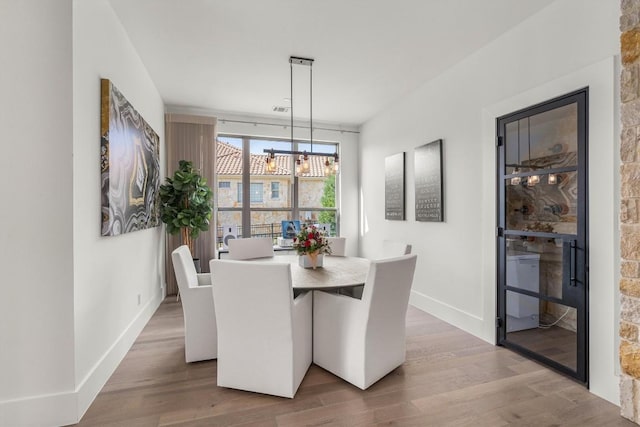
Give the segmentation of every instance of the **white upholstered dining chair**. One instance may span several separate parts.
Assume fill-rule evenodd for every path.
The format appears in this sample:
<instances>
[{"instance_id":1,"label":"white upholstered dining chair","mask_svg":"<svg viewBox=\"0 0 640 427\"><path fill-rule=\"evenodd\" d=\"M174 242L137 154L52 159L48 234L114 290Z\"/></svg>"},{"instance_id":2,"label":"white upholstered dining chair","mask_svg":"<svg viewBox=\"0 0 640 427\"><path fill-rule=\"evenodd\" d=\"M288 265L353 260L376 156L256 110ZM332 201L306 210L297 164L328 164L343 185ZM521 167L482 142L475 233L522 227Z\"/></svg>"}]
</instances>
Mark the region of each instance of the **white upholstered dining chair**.
<instances>
[{"instance_id":1,"label":"white upholstered dining chair","mask_svg":"<svg viewBox=\"0 0 640 427\"><path fill-rule=\"evenodd\" d=\"M412 245L399 241L391 240L383 240L382 252L378 259L386 259L398 257L405 255L410 254L412 250ZM342 290L341 293L360 299L362 298L363 291L363 287L354 287L354 288Z\"/></svg>"},{"instance_id":2,"label":"white upholstered dining chair","mask_svg":"<svg viewBox=\"0 0 640 427\"><path fill-rule=\"evenodd\" d=\"M229 253L229 259L234 260L243 260L268 257L274 256L273 243L271 238L242 238L240 239L233 239L228 241Z\"/></svg>"},{"instance_id":3,"label":"white upholstered dining chair","mask_svg":"<svg viewBox=\"0 0 640 427\"><path fill-rule=\"evenodd\" d=\"M172 251L172 261L182 301L185 333L185 359L187 363L197 361L213 359L217 358L217 333L216 318L212 292L211 277L209 273L197 273L193 262L192 254L185 244Z\"/></svg>"},{"instance_id":4,"label":"white upholstered dining chair","mask_svg":"<svg viewBox=\"0 0 640 427\"><path fill-rule=\"evenodd\" d=\"M417 255L405 255L400 257L384 260L372 261L361 300L339 294L314 291L313 352L313 360L315 364L364 390L405 362L405 321L410 291L413 279Z\"/></svg>"},{"instance_id":5,"label":"white upholstered dining chair","mask_svg":"<svg viewBox=\"0 0 640 427\"><path fill-rule=\"evenodd\" d=\"M210 267L215 279L213 290L218 326L218 347L217 380L218 386L293 398L312 361L312 292L306 292L293 299L290 264L226 260L210 260Z\"/></svg>"},{"instance_id":6,"label":"white upholstered dining chair","mask_svg":"<svg viewBox=\"0 0 640 427\"><path fill-rule=\"evenodd\" d=\"M393 258L409 254L411 253L412 247L411 245L404 242L397 241L393 240L384 240L382 250L382 259Z\"/></svg>"},{"instance_id":7,"label":"white upholstered dining chair","mask_svg":"<svg viewBox=\"0 0 640 427\"><path fill-rule=\"evenodd\" d=\"M327 237L327 241L331 249L331 256L345 256L346 252L346 238L342 237Z\"/></svg>"}]
</instances>

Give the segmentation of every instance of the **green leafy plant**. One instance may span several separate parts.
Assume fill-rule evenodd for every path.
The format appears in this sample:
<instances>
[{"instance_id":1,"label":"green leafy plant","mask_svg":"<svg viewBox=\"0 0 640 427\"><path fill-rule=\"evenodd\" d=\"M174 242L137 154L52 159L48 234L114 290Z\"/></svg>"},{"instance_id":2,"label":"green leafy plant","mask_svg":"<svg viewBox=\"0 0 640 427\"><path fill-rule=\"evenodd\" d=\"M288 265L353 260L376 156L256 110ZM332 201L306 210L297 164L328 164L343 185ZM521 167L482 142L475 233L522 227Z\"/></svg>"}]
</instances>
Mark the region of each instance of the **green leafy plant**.
<instances>
[{"instance_id":1,"label":"green leafy plant","mask_svg":"<svg viewBox=\"0 0 640 427\"><path fill-rule=\"evenodd\" d=\"M212 201L213 193L206 181L193 166L191 161L180 160L178 168L172 177L167 177L164 184L160 186L159 192L160 202L160 217L162 222L166 224L168 234L181 234L182 243L188 246L193 256L194 251L193 242L202 231L208 231L212 214Z\"/></svg>"}]
</instances>

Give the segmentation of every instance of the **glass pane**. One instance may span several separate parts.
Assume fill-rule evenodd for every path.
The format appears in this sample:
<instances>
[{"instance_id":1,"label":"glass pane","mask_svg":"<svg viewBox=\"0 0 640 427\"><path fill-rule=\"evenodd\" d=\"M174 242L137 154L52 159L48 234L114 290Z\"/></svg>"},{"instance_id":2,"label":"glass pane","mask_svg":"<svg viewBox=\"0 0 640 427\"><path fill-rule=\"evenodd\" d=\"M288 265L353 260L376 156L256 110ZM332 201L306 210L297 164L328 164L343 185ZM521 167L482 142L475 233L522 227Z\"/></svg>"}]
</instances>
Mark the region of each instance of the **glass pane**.
<instances>
[{"instance_id":1,"label":"glass pane","mask_svg":"<svg viewBox=\"0 0 640 427\"><path fill-rule=\"evenodd\" d=\"M250 237L271 237L275 245L277 242L277 238L282 236L282 221L287 221L291 219L291 213L286 211L251 211L251 232ZM222 243L225 235L231 232L239 237L243 237L243 229L241 221L241 212L218 211L218 217L217 236L218 248L222 248Z\"/></svg>"},{"instance_id":2,"label":"glass pane","mask_svg":"<svg viewBox=\"0 0 640 427\"><path fill-rule=\"evenodd\" d=\"M299 207L304 208L331 207L335 207L335 190L336 176L330 173L333 162L333 156L309 156L310 168L309 172L299 174ZM337 152L337 144L313 144L313 152L333 154ZM302 151L311 149L309 144L299 143L298 150Z\"/></svg>"},{"instance_id":3,"label":"glass pane","mask_svg":"<svg viewBox=\"0 0 640 427\"><path fill-rule=\"evenodd\" d=\"M283 230L282 221L291 221L291 212L283 211L251 211L251 237L268 237L272 239L274 244L278 244L278 238L283 237Z\"/></svg>"},{"instance_id":4,"label":"glass pane","mask_svg":"<svg viewBox=\"0 0 640 427\"><path fill-rule=\"evenodd\" d=\"M237 237L242 237L242 211L218 211L217 218L217 245L218 249L223 249L223 240L226 235L230 234Z\"/></svg>"},{"instance_id":5,"label":"glass pane","mask_svg":"<svg viewBox=\"0 0 640 427\"><path fill-rule=\"evenodd\" d=\"M506 321L507 335L507 340L519 345L566 366L576 371L577 349L576 326L576 309L560 304L539 300L538 298L507 291L507 317Z\"/></svg>"},{"instance_id":6,"label":"glass pane","mask_svg":"<svg viewBox=\"0 0 640 427\"><path fill-rule=\"evenodd\" d=\"M336 211L316 211L308 210L299 212L300 216L299 219L301 223L311 225L311 224L316 225L320 229L327 231L329 236L337 236Z\"/></svg>"},{"instance_id":7,"label":"glass pane","mask_svg":"<svg viewBox=\"0 0 640 427\"><path fill-rule=\"evenodd\" d=\"M336 207L335 191L336 185L336 175L330 175L325 177L324 174L316 176L309 176L309 174L299 177L299 205L301 208ZM323 159L323 157L317 157L317 159Z\"/></svg>"},{"instance_id":8,"label":"glass pane","mask_svg":"<svg viewBox=\"0 0 640 427\"><path fill-rule=\"evenodd\" d=\"M217 138L216 152L217 156L216 161L218 188L215 192L217 199L218 208L242 207L242 199L238 195L238 185L241 184L243 167L242 164L242 138L226 137L221 137Z\"/></svg>"},{"instance_id":9,"label":"glass pane","mask_svg":"<svg viewBox=\"0 0 640 427\"><path fill-rule=\"evenodd\" d=\"M317 153L321 153L334 154L337 152L337 145L334 143L320 143L314 142L313 146L313 150L311 150L312 146L308 143L299 142L297 146L297 150L301 151L305 151Z\"/></svg>"},{"instance_id":10,"label":"glass pane","mask_svg":"<svg viewBox=\"0 0 640 427\"><path fill-rule=\"evenodd\" d=\"M546 174L538 175L536 180L528 179L534 177L523 177L519 182L513 178L506 180L506 229L517 230L538 231L567 234L577 234L577 171L558 174Z\"/></svg>"},{"instance_id":11,"label":"glass pane","mask_svg":"<svg viewBox=\"0 0 640 427\"><path fill-rule=\"evenodd\" d=\"M519 136L520 128L519 126L521 121L512 121L514 122L507 123L505 127L505 160L506 174L519 173L522 162L522 151L519 146L522 142ZM525 142L525 148L526 146L526 140Z\"/></svg>"},{"instance_id":12,"label":"glass pane","mask_svg":"<svg viewBox=\"0 0 640 427\"><path fill-rule=\"evenodd\" d=\"M250 160L251 164L250 169L250 178L251 182L250 195L252 207L281 208L292 208L292 203L291 190L293 181L292 168L292 156L288 154L274 154L273 160L268 153L264 153L264 149L285 150L291 150L291 143L284 141L258 140L253 139L250 141L251 153ZM268 167L271 162L275 162L275 166L271 171Z\"/></svg>"},{"instance_id":13,"label":"glass pane","mask_svg":"<svg viewBox=\"0 0 640 427\"><path fill-rule=\"evenodd\" d=\"M507 244L506 255L506 285L538 293L543 295L562 299L563 295L562 283L563 277L563 250L562 239L551 239L539 237L515 236L509 235L506 239Z\"/></svg>"},{"instance_id":14,"label":"glass pane","mask_svg":"<svg viewBox=\"0 0 640 427\"><path fill-rule=\"evenodd\" d=\"M532 165L538 168L552 168L572 166L577 166L577 102L545 112L530 117L530 133L531 149L529 158Z\"/></svg>"},{"instance_id":15,"label":"glass pane","mask_svg":"<svg viewBox=\"0 0 640 427\"><path fill-rule=\"evenodd\" d=\"M572 167L577 165L577 103L567 105L516 121L507 124L505 128L505 146L506 174L534 171L544 169L566 167Z\"/></svg>"}]
</instances>

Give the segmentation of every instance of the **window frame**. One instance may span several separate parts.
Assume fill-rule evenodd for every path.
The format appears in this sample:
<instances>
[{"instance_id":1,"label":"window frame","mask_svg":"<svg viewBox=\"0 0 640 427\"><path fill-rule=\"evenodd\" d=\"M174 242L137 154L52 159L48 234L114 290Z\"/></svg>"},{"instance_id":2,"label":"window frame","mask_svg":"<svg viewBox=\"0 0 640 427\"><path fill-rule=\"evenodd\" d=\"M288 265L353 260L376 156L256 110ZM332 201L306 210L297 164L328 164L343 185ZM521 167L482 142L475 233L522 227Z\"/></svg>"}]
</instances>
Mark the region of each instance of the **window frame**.
<instances>
[{"instance_id":1,"label":"window frame","mask_svg":"<svg viewBox=\"0 0 640 427\"><path fill-rule=\"evenodd\" d=\"M251 212L290 212L289 217L293 219L300 219L300 212L321 212L325 211L334 212L335 220L335 234L340 235L340 197L339 190L340 174L336 175L335 196L335 207L309 206L299 207L299 179L295 173L295 167L291 172L291 206L285 207L262 207L250 206L255 202L245 203L241 202L247 195L250 200L251 196L250 188L242 185L247 180L250 184L252 177L264 175L250 175L250 150L252 141L292 142L290 139L278 138L255 137L246 135L230 134L219 134L219 137L242 139L242 154L243 162L241 180L238 184L239 196L235 198L240 206L236 207L221 207L216 202L216 211L221 212L242 212L242 230L249 230L241 237L250 237L251 223ZM340 157L340 141L314 141L314 145L334 145L337 153ZM294 140L291 148L292 152L299 150L299 144L304 144L308 146L309 142L304 140ZM264 203L264 194L262 201L257 203ZM282 192L279 191L278 200Z\"/></svg>"}]
</instances>

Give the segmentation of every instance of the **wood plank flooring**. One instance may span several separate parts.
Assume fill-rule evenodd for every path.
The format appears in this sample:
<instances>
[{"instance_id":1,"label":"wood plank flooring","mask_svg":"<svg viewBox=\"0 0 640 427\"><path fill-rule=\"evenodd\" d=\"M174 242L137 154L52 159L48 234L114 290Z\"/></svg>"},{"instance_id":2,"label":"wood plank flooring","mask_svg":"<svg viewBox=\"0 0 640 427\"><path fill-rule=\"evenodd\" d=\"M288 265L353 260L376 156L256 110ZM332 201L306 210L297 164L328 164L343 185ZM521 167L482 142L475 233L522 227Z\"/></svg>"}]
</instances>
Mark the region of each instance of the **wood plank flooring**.
<instances>
[{"instance_id":1,"label":"wood plank flooring","mask_svg":"<svg viewBox=\"0 0 640 427\"><path fill-rule=\"evenodd\" d=\"M577 370L577 333L557 326L553 326L545 329L539 328L535 328L512 332L507 332L507 340L519 345L557 362L575 371Z\"/></svg>"},{"instance_id":2,"label":"wood plank flooring","mask_svg":"<svg viewBox=\"0 0 640 427\"><path fill-rule=\"evenodd\" d=\"M493 346L410 306L407 318L407 362L364 392L316 366L312 365L293 400L216 387L216 361L185 364L184 356L182 308L173 296L162 303L129 352L82 419L78 426L279 426L619 426L635 426L619 416L619 408L597 397L576 382L503 348Z\"/></svg>"}]
</instances>

